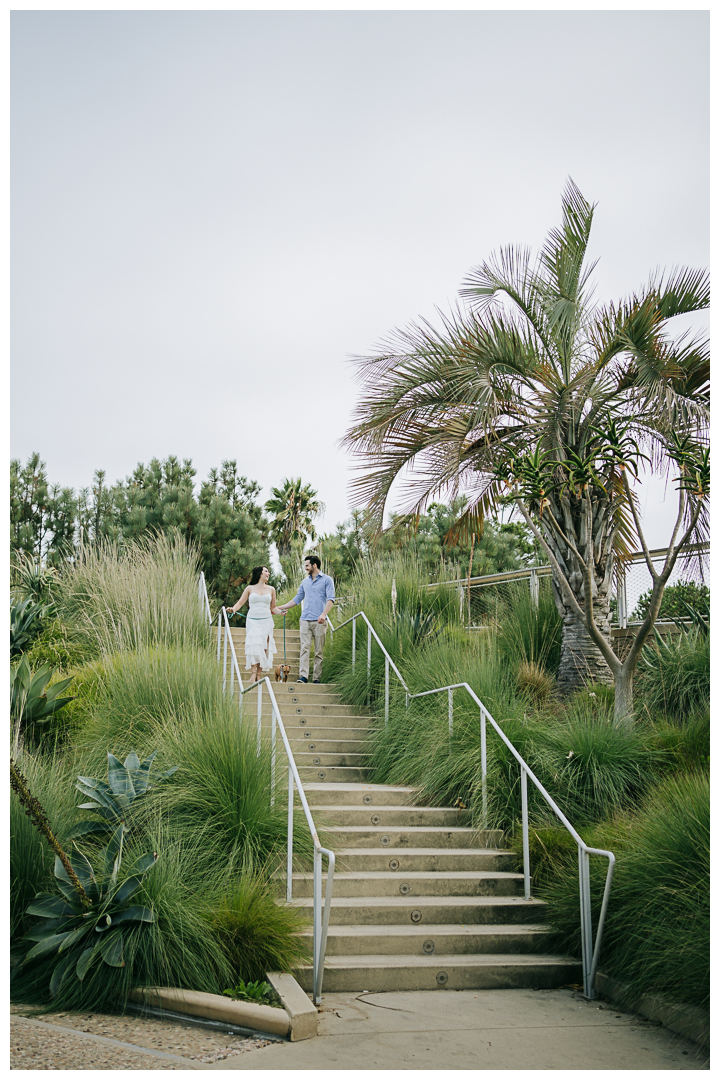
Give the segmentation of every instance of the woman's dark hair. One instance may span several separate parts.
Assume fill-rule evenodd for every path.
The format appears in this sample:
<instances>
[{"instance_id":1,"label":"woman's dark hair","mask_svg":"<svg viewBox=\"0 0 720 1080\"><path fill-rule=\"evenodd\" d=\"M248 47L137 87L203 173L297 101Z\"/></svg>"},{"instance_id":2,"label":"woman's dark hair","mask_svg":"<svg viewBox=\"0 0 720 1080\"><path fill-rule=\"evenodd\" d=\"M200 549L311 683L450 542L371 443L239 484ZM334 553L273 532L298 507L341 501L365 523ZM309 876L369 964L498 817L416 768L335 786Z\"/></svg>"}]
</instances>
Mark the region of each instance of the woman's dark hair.
<instances>
[{"instance_id":1,"label":"woman's dark hair","mask_svg":"<svg viewBox=\"0 0 720 1080\"><path fill-rule=\"evenodd\" d=\"M250 582L249 583L251 586L257 584L260 580L261 575L266 566L261 566L253 568Z\"/></svg>"}]
</instances>

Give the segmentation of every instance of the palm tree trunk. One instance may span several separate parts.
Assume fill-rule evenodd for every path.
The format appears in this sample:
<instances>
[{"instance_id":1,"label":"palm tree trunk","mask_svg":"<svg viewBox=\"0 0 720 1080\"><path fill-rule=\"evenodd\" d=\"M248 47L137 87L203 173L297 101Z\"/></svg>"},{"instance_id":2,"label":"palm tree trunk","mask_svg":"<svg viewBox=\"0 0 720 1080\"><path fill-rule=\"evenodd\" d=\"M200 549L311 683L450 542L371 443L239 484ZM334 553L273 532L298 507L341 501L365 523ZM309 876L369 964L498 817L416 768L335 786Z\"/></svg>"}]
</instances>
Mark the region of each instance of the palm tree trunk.
<instances>
[{"instance_id":1,"label":"palm tree trunk","mask_svg":"<svg viewBox=\"0 0 720 1080\"><path fill-rule=\"evenodd\" d=\"M568 695L590 683L614 684L613 675L598 647L592 640L584 624L564 601L557 587L553 581L553 589L557 606L561 614L563 622L561 653L557 679L560 694ZM610 638L610 611L609 596L594 597L593 608L596 622L603 635ZM577 596L578 602L584 607L584 597Z\"/></svg>"}]
</instances>

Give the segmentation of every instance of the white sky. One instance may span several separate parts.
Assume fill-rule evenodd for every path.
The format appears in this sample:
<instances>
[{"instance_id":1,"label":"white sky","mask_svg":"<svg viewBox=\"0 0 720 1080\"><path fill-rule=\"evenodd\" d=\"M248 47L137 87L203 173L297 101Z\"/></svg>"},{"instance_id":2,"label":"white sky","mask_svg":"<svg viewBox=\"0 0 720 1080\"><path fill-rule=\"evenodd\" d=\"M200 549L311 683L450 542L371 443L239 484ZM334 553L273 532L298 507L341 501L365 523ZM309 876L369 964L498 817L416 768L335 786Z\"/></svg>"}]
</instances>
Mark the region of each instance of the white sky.
<instances>
[{"instance_id":1,"label":"white sky","mask_svg":"<svg viewBox=\"0 0 720 1080\"><path fill-rule=\"evenodd\" d=\"M709 258L709 15L703 11L334 12L254 11L17 11L12 14L12 456L41 452L52 482L87 487L98 467L114 482L154 456L192 457L200 479L227 457L265 489L297 474L315 487L328 508L320 528L330 530L349 513L350 460L336 445L348 427L357 392L347 357L368 352L393 328L452 303L466 271L502 244L538 244L559 219L561 191L569 174L597 207L593 239L598 298L616 298L643 284L656 267L706 266ZM653 547L666 543L674 498L663 504L663 484L647 492L648 538Z\"/></svg>"}]
</instances>

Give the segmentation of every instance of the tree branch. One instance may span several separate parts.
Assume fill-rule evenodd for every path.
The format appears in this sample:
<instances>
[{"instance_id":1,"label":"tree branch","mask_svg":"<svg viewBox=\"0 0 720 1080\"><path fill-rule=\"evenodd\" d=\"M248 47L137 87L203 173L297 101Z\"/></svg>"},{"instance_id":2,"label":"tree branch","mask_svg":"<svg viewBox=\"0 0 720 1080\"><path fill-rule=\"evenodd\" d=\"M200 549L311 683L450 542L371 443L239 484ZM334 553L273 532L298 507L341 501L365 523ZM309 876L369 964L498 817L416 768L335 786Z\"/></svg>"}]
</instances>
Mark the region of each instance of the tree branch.
<instances>
[{"instance_id":1,"label":"tree branch","mask_svg":"<svg viewBox=\"0 0 720 1080\"><path fill-rule=\"evenodd\" d=\"M673 569L679 555L695 527L701 511L701 502L699 501L693 514L690 525L677 548L668 551L663 569L660 575L656 575L650 602L646 616L636 635L622 668L632 675L640 653L657 619L666 583Z\"/></svg>"},{"instance_id":2,"label":"tree branch","mask_svg":"<svg viewBox=\"0 0 720 1080\"><path fill-rule=\"evenodd\" d=\"M627 471L622 469L622 481L628 500L638 536L649 572L653 581L657 581L657 575L652 562L639 519L627 476Z\"/></svg>"}]
</instances>

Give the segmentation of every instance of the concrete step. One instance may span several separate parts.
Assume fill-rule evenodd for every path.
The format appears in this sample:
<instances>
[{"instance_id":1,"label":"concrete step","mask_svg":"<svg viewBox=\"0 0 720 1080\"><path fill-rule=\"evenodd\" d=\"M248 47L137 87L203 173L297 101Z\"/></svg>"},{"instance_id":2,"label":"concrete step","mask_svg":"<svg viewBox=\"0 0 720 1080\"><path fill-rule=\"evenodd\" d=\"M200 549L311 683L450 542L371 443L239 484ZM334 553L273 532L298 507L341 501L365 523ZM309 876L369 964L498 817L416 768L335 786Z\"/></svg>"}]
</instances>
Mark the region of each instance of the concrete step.
<instances>
[{"instance_id":1,"label":"concrete step","mask_svg":"<svg viewBox=\"0 0 720 1080\"><path fill-rule=\"evenodd\" d=\"M295 754L295 759L298 766L310 766L322 768L335 767L345 767L362 768L366 763L366 754L346 752L342 753L327 753L321 754L317 752L313 753L308 751Z\"/></svg>"},{"instance_id":2,"label":"concrete step","mask_svg":"<svg viewBox=\"0 0 720 1080\"><path fill-rule=\"evenodd\" d=\"M454 956L468 954L507 953L538 953L547 939L548 927L541 924L523 924L466 926L421 924L417 926L329 926L326 956L375 954L390 955L427 955ZM312 929L303 932L301 936L312 938Z\"/></svg>"},{"instance_id":3,"label":"concrete step","mask_svg":"<svg viewBox=\"0 0 720 1080\"><path fill-rule=\"evenodd\" d=\"M559 955L472 954L453 956L390 956L373 954L362 956L327 956L323 982L323 992L374 992L399 990L474 989L504 989L515 988L550 989L582 980L581 962ZM298 983L307 991L312 989L312 968L304 967L297 972Z\"/></svg>"},{"instance_id":4,"label":"concrete step","mask_svg":"<svg viewBox=\"0 0 720 1080\"><path fill-rule=\"evenodd\" d=\"M287 723L283 717L283 722L288 738L304 740L351 740L360 741L364 744L367 729L359 726L337 726L327 725L321 721L318 725L312 724L298 725ZM270 722L268 718L268 727Z\"/></svg>"},{"instance_id":5,"label":"concrete step","mask_svg":"<svg viewBox=\"0 0 720 1080\"><path fill-rule=\"evenodd\" d=\"M326 720L332 727L340 720L350 726L372 726L370 718L354 712L353 707L340 705L333 703L328 704L316 703L284 703L276 698L279 710L285 724L291 723L300 724L302 719L315 721ZM244 697L244 709L247 705L255 715L257 708L257 697L252 688ZM263 699L263 713L267 712L269 718L271 714L270 699L264 694Z\"/></svg>"},{"instance_id":6,"label":"concrete step","mask_svg":"<svg viewBox=\"0 0 720 1080\"><path fill-rule=\"evenodd\" d=\"M316 753L321 755L336 754L343 754L364 755L365 742L362 738L350 739L317 739L308 733L308 739L301 736L294 736L288 731L288 737L294 754L306 752Z\"/></svg>"},{"instance_id":7,"label":"concrete step","mask_svg":"<svg viewBox=\"0 0 720 1080\"><path fill-rule=\"evenodd\" d=\"M332 897L329 925L418 925L422 923L471 925L478 924L524 924L542 920L546 912L545 904L535 899L527 901L520 897L502 896L434 897L409 895L389 897ZM312 911L313 897L300 897L292 901L292 905Z\"/></svg>"},{"instance_id":8,"label":"concrete step","mask_svg":"<svg viewBox=\"0 0 720 1080\"><path fill-rule=\"evenodd\" d=\"M412 826L383 828L354 826L337 826L328 830L334 841L336 848L374 848L381 847L386 849L427 847L462 848L487 847L500 844L502 835L500 831L484 830L477 831L466 827L450 827Z\"/></svg>"},{"instance_id":9,"label":"concrete step","mask_svg":"<svg viewBox=\"0 0 720 1080\"><path fill-rule=\"evenodd\" d=\"M334 874L332 899L358 897L443 897L514 896L523 895L523 874L491 871L405 871L401 873L389 871L341 871ZM293 898L313 896L313 875L306 873L293 874Z\"/></svg>"},{"instance_id":10,"label":"concrete step","mask_svg":"<svg viewBox=\"0 0 720 1080\"><path fill-rule=\"evenodd\" d=\"M331 783L346 782L361 783L370 779L373 770L368 768L344 767L326 767L320 768L302 765L297 768L303 785L306 781L314 783L322 782L326 780Z\"/></svg>"},{"instance_id":11,"label":"concrete step","mask_svg":"<svg viewBox=\"0 0 720 1080\"><path fill-rule=\"evenodd\" d=\"M345 825L361 827L371 826L383 830L387 827L443 827L470 826L470 817L468 811L462 811L462 816L454 809L431 807L403 807L372 804L368 806L323 805L323 811L339 826Z\"/></svg>"},{"instance_id":12,"label":"concrete step","mask_svg":"<svg viewBox=\"0 0 720 1080\"><path fill-rule=\"evenodd\" d=\"M280 709L291 708L298 705L302 706L321 705L329 706L334 704L342 707L342 711L346 711L348 707L341 699L339 694L331 693L323 693L323 684L300 684L300 688L295 688L289 693L280 688L284 685L271 680L272 689L276 700ZM368 716L367 710L361 709L355 709L357 715ZM267 695L264 688L263 693L263 700L267 700Z\"/></svg>"},{"instance_id":13,"label":"concrete step","mask_svg":"<svg viewBox=\"0 0 720 1080\"><path fill-rule=\"evenodd\" d=\"M518 861L516 853L490 848L460 848L452 849L438 848L394 849L390 852L387 847L363 849L335 849L337 867L348 871L369 872L389 870L397 875L410 871L505 871L516 872ZM318 808L319 815L323 808Z\"/></svg>"},{"instance_id":14,"label":"concrete step","mask_svg":"<svg viewBox=\"0 0 720 1080\"><path fill-rule=\"evenodd\" d=\"M311 783L304 787L311 807L329 804L336 805L368 805L379 803L385 806L396 805L413 805L413 799L419 790L413 787L384 785L368 783L349 783L316 785Z\"/></svg>"}]
</instances>

